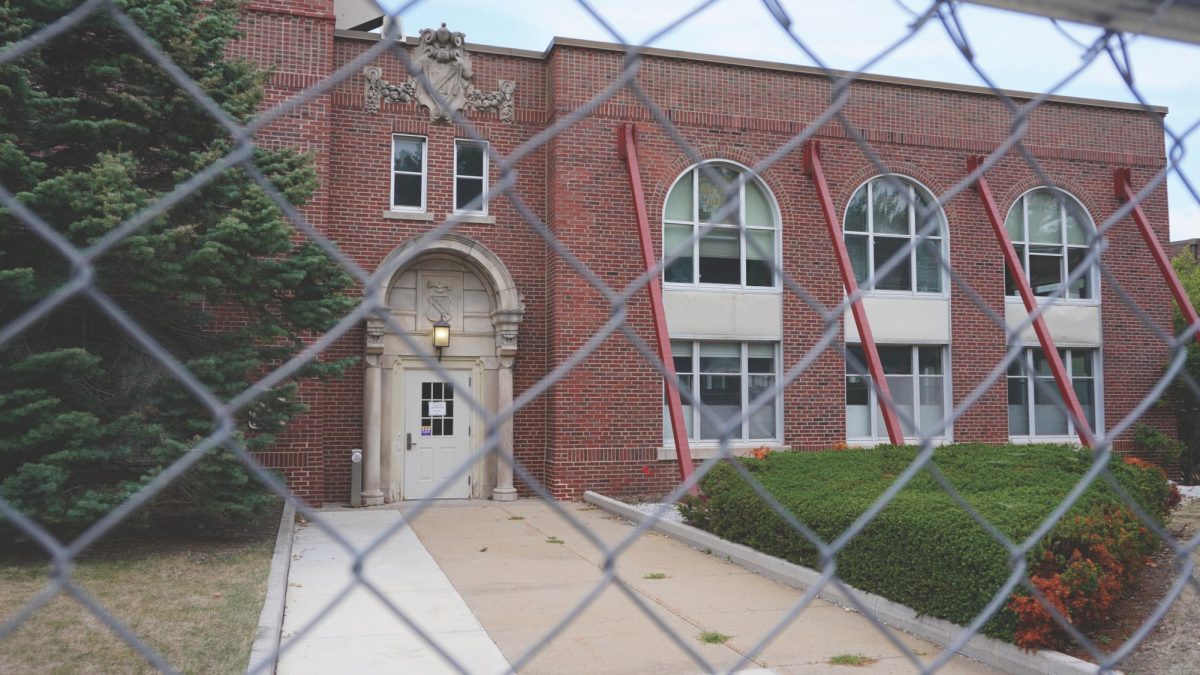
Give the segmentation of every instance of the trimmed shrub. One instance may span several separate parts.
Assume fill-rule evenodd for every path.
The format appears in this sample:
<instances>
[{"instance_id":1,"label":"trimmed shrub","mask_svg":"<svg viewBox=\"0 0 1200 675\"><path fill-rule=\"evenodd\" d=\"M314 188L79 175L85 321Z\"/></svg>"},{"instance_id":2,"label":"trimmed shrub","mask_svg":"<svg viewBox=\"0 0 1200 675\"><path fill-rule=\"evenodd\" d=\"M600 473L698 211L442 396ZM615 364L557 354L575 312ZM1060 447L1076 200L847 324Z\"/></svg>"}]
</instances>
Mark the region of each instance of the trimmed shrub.
<instances>
[{"instance_id":1,"label":"trimmed shrub","mask_svg":"<svg viewBox=\"0 0 1200 675\"><path fill-rule=\"evenodd\" d=\"M933 616L964 625L975 619L1011 574L1006 550L947 493L928 472L920 472L836 557L838 575L848 583ZM1069 511L1028 556L1030 579L1061 604L1073 621L1098 620L1154 549L1155 539L1107 485L1090 486ZM1069 445L992 446L978 443L938 447L934 463L969 505L1013 541L1020 542L1034 532L1079 481L1090 464L1089 454ZM867 510L917 455L913 447L880 446L870 449L812 453L772 453L761 459L739 459L766 489L822 539L831 542ZM731 465L716 466L701 482L705 498L685 500L681 510L687 522L729 539L804 566L821 568L816 549L767 506ZM984 632L1029 647L1052 645L1061 637L1030 604L1042 605L1018 593L984 626ZM1171 491L1161 471L1114 461L1111 471L1143 509L1161 519Z\"/></svg>"}]
</instances>

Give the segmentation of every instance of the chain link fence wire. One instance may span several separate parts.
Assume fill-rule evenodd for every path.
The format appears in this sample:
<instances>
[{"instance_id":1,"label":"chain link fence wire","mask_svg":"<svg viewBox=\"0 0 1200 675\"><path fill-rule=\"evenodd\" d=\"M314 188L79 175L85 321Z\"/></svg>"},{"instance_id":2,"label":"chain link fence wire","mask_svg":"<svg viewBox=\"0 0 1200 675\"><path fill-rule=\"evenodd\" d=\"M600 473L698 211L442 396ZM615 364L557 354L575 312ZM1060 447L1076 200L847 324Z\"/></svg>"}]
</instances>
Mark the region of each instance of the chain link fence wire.
<instances>
[{"instance_id":1,"label":"chain link fence wire","mask_svg":"<svg viewBox=\"0 0 1200 675\"><path fill-rule=\"evenodd\" d=\"M673 632L617 572L619 557L658 521L663 511L635 527L616 546L605 543L549 492L533 471L504 451L502 427L615 335L621 334L662 377L668 373L657 352L629 322L628 303L714 227L702 226L628 286L614 287L570 251L517 190L517 164L623 91L633 95L657 126L727 197L712 223L735 211L737 190L807 143L828 123L838 124L888 184L903 189L887 163L845 113L852 85L867 71L924 32L943 31L968 66L1010 113L1011 134L973 170L929 204L917 203L906 189L898 190L917 212L918 230L859 290L835 306L825 306L752 237L741 236L781 281L783 292L793 294L822 320L823 332L812 348L787 367L772 388L753 398L739 416L727 417L681 389L683 400L720 433L719 451L664 497L664 503L676 504L717 465L731 458L731 441L752 415L773 402L828 350L834 350L864 373L866 368L841 342L841 326L851 305L919 248L932 255L952 286L1008 338L1006 355L935 424L922 426L901 406L892 406L917 439L918 454L875 502L835 539L823 539L785 507L740 463L730 463L766 504L820 553L820 579L730 670L744 668L824 590L835 588L856 604L836 570L837 557L917 475L929 474L1007 553L1012 573L986 606L934 659L925 662L864 606L855 607L920 672L936 672L1001 609L1012 593L1021 588L1039 600L1056 622L1103 669L1114 668L1149 634L1187 584L1200 591L1190 558L1200 539L1179 540L1139 506L1110 473L1114 439L1131 429L1178 378L1199 398L1200 386L1185 369L1186 351L1200 325L1170 335L1142 309L1101 257L1108 245L1105 234L1174 175L1197 204L1200 194L1180 165L1198 123L1181 129L1166 125L1138 87L1128 46L1138 35L1106 31L1090 43L1075 40L1081 57L1051 88L1028 100L1013 100L980 64L954 2L898 3L912 19L903 35L850 72L833 70L809 44L794 18L777 0L762 0L774 22L771 39L789 42L827 74L832 85L828 104L819 116L731 183L714 170L637 81L645 51L718 1L697 2L640 43L633 43L591 1L576 2L626 52L622 72L587 101L504 155L493 152L495 182L471 207L506 199L550 250L609 304L609 317L587 341L504 409L494 412L465 390L462 399L487 428L480 452L510 465L516 476L579 534L604 554L602 578L563 618L510 665L519 672L610 587L620 590L703 672L717 670L685 637ZM0 65L12 63L96 17L108 17L197 105L228 131L229 151L87 247L78 247L0 184L0 205L70 264L70 277L51 293L0 326L2 347L72 299L83 299L97 306L207 410L213 420L211 433L131 497L68 542L0 498L0 515L48 554L52 568L45 588L0 626L0 641L61 593L73 597L159 671L174 672L173 665L74 581L75 560L202 459L221 447L231 451L260 482L296 509L353 557L354 578L321 614L339 605L353 588L364 587L457 671L468 672L449 650L423 629L418 616L395 604L363 574L364 563L381 545L431 507L431 500L418 501L371 544L357 548L257 460L235 434L236 416L371 318L381 322L442 379L450 375L423 343L392 318L384 289L385 282L462 223L461 214L441 221L384 269L368 273L317 227L273 185L255 161L255 135L391 52L418 82L429 84L404 47L397 47L398 22L386 21L382 38L320 82L240 123L223 109L113 0L87 0L50 24L3 47ZM1048 299L1062 300L1071 285L1096 268L1106 286L1172 354L1162 376L1126 416L1095 432L1089 470L1061 503L1022 541L1011 540L966 501L933 462L937 439L1006 375L1025 350L1020 337L1051 304L1042 304L1014 329L949 263L942 248L929 242L939 235L941 208L956 198L968 199L977 180L1009 154L1019 157L1044 187L1056 183L1025 144L1031 116L1089 67L1107 62L1169 141L1165 167L1089 235L1086 257ZM265 192L297 230L342 267L363 290L362 300L330 329L229 401L215 394L96 283L96 260L226 171L238 168ZM1117 649L1107 653L1081 633L1031 581L1026 557L1090 486L1106 483L1173 552L1179 575L1146 621ZM487 140L461 113L449 114L466 139ZM1054 388L1035 376L1034 385L1067 416L1071 415ZM433 491L437 495L466 476L476 454ZM250 666L253 672L269 671L278 654ZM400 17L418 2L380 11ZM319 621L319 615L293 635L292 645ZM891 398L870 378L875 395L891 405ZM432 85L425 87L445 110L451 110ZM1162 18L1157 10L1147 18L1147 29Z\"/></svg>"}]
</instances>

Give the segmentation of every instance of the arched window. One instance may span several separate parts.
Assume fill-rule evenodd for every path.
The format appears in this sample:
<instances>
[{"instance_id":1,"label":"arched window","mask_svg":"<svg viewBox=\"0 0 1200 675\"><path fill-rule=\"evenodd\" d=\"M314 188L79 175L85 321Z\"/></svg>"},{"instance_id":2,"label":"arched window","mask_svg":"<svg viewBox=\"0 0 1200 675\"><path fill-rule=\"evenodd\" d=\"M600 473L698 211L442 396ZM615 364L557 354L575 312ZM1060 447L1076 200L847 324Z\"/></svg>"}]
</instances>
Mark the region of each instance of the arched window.
<instances>
[{"instance_id":1,"label":"arched window","mask_svg":"<svg viewBox=\"0 0 1200 675\"><path fill-rule=\"evenodd\" d=\"M777 261L778 215L773 198L758 178L752 175L742 186L737 183L749 169L728 162L714 161L688 169L675 183L668 195L664 210L664 253L674 253L681 245L686 249L664 269L664 281L669 283L726 285L752 287L773 287L777 285L773 264ZM721 180L733 188L730 208L724 208L726 192ZM689 251L684 243L709 225L710 230L692 243Z\"/></svg>"},{"instance_id":2,"label":"arched window","mask_svg":"<svg viewBox=\"0 0 1200 675\"><path fill-rule=\"evenodd\" d=\"M856 278L860 285L866 286L873 281L872 290L941 294L944 288L942 268L937 261L936 252L941 251L945 257L945 217L930 191L910 179L897 175L875 177L857 189L849 201L844 222L844 239ZM904 260L885 275L877 277L877 271L903 248L924 225L919 216L932 208L939 225L922 244L904 254Z\"/></svg>"},{"instance_id":3,"label":"arched window","mask_svg":"<svg viewBox=\"0 0 1200 675\"><path fill-rule=\"evenodd\" d=\"M1048 296L1057 293L1072 272L1080 266L1087 254L1089 234L1094 230L1094 224L1089 214L1078 200L1065 191L1043 187L1026 192L1015 202L1006 219L1007 230L1035 295ZM1095 298L1094 270L1090 269L1072 283L1063 297L1083 300ZM1006 290L1009 295L1017 295L1016 286L1006 267Z\"/></svg>"}]
</instances>

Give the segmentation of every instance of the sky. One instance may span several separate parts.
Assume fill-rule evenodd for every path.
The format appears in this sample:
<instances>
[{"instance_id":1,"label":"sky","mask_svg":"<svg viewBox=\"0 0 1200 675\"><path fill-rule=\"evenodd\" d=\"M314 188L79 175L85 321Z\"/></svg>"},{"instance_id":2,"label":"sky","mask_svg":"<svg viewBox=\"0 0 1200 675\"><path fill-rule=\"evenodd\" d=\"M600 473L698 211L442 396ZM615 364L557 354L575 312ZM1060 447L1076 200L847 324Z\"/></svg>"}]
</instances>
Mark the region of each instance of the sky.
<instances>
[{"instance_id":1,"label":"sky","mask_svg":"<svg viewBox=\"0 0 1200 675\"><path fill-rule=\"evenodd\" d=\"M701 0L590 0L589 4L605 21L598 20L575 0L428 0L412 3L395 0L377 0L386 11L401 8L402 27L408 36L445 21L451 30L464 32L468 42L541 51L557 36L641 44L652 38L654 47L816 66L775 20L763 2L756 0L719 0L658 39L656 35ZM1065 23L972 5L961 5L958 12L963 31L974 50L977 63L1001 88L1045 92L1080 65L1085 48L1103 33L1099 28ZM776 0L792 20L792 30L827 67L859 71L888 46L908 34L916 16L930 5L926 0ZM1200 108L1200 46L1138 36L1127 45L1135 84L1148 103L1169 107L1166 125L1181 134L1199 120ZM880 61L865 68L866 72L973 85L985 84L964 59L942 23L936 19L923 25L916 35ZM1130 102L1137 102L1108 56L1103 54L1057 93L1067 95ZM1173 175L1168 182L1172 239L1200 237L1200 205L1181 179ZM1193 151L1181 161L1182 172L1200 185L1200 132L1196 133Z\"/></svg>"}]
</instances>

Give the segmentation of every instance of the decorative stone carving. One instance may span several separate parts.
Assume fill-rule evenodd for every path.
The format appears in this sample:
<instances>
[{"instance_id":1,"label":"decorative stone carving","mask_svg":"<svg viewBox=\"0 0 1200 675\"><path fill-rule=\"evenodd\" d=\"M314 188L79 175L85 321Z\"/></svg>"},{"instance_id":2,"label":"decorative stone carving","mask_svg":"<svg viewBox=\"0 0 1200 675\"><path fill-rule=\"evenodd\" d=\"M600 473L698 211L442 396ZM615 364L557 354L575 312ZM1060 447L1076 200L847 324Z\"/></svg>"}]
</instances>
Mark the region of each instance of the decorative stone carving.
<instances>
[{"instance_id":1,"label":"decorative stone carving","mask_svg":"<svg viewBox=\"0 0 1200 675\"><path fill-rule=\"evenodd\" d=\"M465 48L465 35L461 32L451 32L443 22L439 29L426 28L421 30L413 66L424 74L429 85L445 105L440 104L421 79L410 77L404 84L392 84L383 80L381 68L369 66L364 69L366 84L366 100L364 108L368 112L378 112L381 101L404 103L416 100L430 111L431 121L450 120L452 114L466 108L482 111L496 110L503 122L512 123L514 119L513 103L516 82L500 80L498 90L488 92L476 89L471 82L474 76L469 56Z\"/></svg>"},{"instance_id":2,"label":"decorative stone carving","mask_svg":"<svg viewBox=\"0 0 1200 675\"><path fill-rule=\"evenodd\" d=\"M380 322L369 321L366 330L366 350L368 354L381 354L384 348L384 339L386 332L386 328L384 324Z\"/></svg>"},{"instance_id":3,"label":"decorative stone carving","mask_svg":"<svg viewBox=\"0 0 1200 675\"><path fill-rule=\"evenodd\" d=\"M518 348L519 325L523 318L524 308L517 310L497 310L492 316L495 332L497 356L503 359L515 356Z\"/></svg>"}]
</instances>

